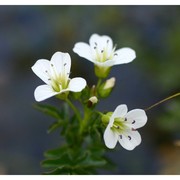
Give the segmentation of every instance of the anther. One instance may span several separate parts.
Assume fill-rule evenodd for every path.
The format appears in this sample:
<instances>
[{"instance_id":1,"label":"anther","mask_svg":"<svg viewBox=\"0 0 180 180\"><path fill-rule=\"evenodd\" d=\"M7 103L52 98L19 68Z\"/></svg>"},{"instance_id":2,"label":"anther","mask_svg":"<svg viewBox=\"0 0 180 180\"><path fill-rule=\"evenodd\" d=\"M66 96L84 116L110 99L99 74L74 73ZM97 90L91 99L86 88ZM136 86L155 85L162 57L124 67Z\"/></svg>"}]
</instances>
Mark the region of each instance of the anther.
<instances>
[{"instance_id":1,"label":"anther","mask_svg":"<svg viewBox=\"0 0 180 180\"><path fill-rule=\"evenodd\" d=\"M95 45L94 49L98 48L96 47Z\"/></svg>"},{"instance_id":2,"label":"anther","mask_svg":"<svg viewBox=\"0 0 180 180\"><path fill-rule=\"evenodd\" d=\"M47 69L45 72L48 73Z\"/></svg>"},{"instance_id":3,"label":"anther","mask_svg":"<svg viewBox=\"0 0 180 180\"><path fill-rule=\"evenodd\" d=\"M64 63L64 66L68 65L66 64L68 63Z\"/></svg>"},{"instance_id":4,"label":"anther","mask_svg":"<svg viewBox=\"0 0 180 180\"><path fill-rule=\"evenodd\" d=\"M128 136L129 140L131 140L131 136Z\"/></svg>"},{"instance_id":5,"label":"anther","mask_svg":"<svg viewBox=\"0 0 180 180\"><path fill-rule=\"evenodd\" d=\"M125 118L124 121L127 121L127 118Z\"/></svg>"},{"instance_id":6,"label":"anther","mask_svg":"<svg viewBox=\"0 0 180 180\"><path fill-rule=\"evenodd\" d=\"M130 130L135 131L137 130L133 128Z\"/></svg>"},{"instance_id":7,"label":"anther","mask_svg":"<svg viewBox=\"0 0 180 180\"><path fill-rule=\"evenodd\" d=\"M132 124L136 123L135 122L135 120L133 120Z\"/></svg>"},{"instance_id":8,"label":"anther","mask_svg":"<svg viewBox=\"0 0 180 180\"><path fill-rule=\"evenodd\" d=\"M109 43L109 39L108 38L107 43Z\"/></svg>"},{"instance_id":9,"label":"anther","mask_svg":"<svg viewBox=\"0 0 180 180\"><path fill-rule=\"evenodd\" d=\"M122 139L122 135L120 135L120 139Z\"/></svg>"},{"instance_id":10,"label":"anther","mask_svg":"<svg viewBox=\"0 0 180 180\"><path fill-rule=\"evenodd\" d=\"M51 64L52 67L55 65Z\"/></svg>"},{"instance_id":11,"label":"anther","mask_svg":"<svg viewBox=\"0 0 180 180\"><path fill-rule=\"evenodd\" d=\"M120 127L116 125L113 125L114 128L119 129L120 129Z\"/></svg>"},{"instance_id":12,"label":"anther","mask_svg":"<svg viewBox=\"0 0 180 180\"><path fill-rule=\"evenodd\" d=\"M117 52L116 54L115 52L114 56L118 56Z\"/></svg>"},{"instance_id":13,"label":"anther","mask_svg":"<svg viewBox=\"0 0 180 180\"><path fill-rule=\"evenodd\" d=\"M97 46L97 42L95 42L96 47Z\"/></svg>"},{"instance_id":14,"label":"anther","mask_svg":"<svg viewBox=\"0 0 180 180\"><path fill-rule=\"evenodd\" d=\"M105 52L103 51L105 50L101 50L101 53Z\"/></svg>"},{"instance_id":15,"label":"anther","mask_svg":"<svg viewBox=\"0 0 180 180\"><path fill-rule=\"evenodd\" d=\"M52 80L50 79L49 77L48 81Z\"/></svg>"}]
</instances>

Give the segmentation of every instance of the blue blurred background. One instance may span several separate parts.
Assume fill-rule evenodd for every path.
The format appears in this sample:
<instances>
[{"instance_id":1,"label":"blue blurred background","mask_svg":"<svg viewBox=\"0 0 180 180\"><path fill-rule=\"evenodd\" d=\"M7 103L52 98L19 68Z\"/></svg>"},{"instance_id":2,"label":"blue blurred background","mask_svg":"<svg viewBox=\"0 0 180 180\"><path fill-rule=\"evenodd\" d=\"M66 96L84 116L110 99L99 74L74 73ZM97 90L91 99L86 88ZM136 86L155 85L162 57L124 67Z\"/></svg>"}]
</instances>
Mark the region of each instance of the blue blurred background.
<instances>
[{"instance_id":1,"label":"blue blurred background","mask_svg":"<svg viewBox=\"0 0 180 180\"><path fill-rule=\"evenodd\" d=\"M87 80L88 84L93 85L97 80L93 73L93 64L77 56L72 50L75 43L81 41L88 42L90 35L96 33L103 35L109 35L117 46L117 48L126 47L131 47L136 51L137 57L132 63L113 67L111 72L110 77L116 76L116 86L110 98L100 102L98 109L104 110L113 111L117 105L124 103L128 105L129 109L140 108L145 108L162 99L180 90L180 6L0 6L0 174L41 174L43 171L40 166L40 161L43 160L43 152L50 148L55 148L61 144L62 140L58 132L48 135L46 131L52 120L32 107L35 102L33 94L36 87L43 83L31 70L31 66L40 58L50 59L54 52L58 51L67 52L71 55L72 61L72 72L71 77L81 76ZM177 97L147 112L148 118L148 122L146 126L140 130L143 141L134 151L127 151L118 146L115 151L111 151L107 154L119 166L113 171L100 171L101 174L180 174L180 113L179 109L180 105L180 99ZM62 106L59 102L53 98L45 101L44 103Z\"/></svg>"}]
</instances>

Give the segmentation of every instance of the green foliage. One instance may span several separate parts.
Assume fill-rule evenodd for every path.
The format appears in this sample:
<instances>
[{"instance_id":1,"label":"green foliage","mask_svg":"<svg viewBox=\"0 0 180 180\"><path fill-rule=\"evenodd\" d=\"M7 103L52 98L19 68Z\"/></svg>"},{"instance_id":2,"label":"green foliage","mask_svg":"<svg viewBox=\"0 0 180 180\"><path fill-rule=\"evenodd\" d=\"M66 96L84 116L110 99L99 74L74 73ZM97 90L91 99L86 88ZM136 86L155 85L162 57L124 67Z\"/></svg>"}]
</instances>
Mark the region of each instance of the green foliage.
<instances>
[{"instance_id":1,"label":"green foliage","mask_svg":"<svg viewBox=\"0 0 180 180\"><path fill-rule=\"evenodd\" d=\"M59 109L55 107L50 105L40 104L36 104L34 107L40 111L51 117L55 120L49 127L47 132L50 133L61 127L62 127L62 133L64 132L67 126L68 120L69 108L66 103L62 106L61 110L59 110Z\"/></svg>"},{"instance_id":2,"label":"green foliage","mask_svg":"<svg viewBox=\"0 0 180 180\"><path fill-rule=\"evenodd\" d=\"M100 142L101 138L101 134L100 133L95 125L88 129L88 132L86 131L82 134L86 134L89 132L90 136L79 136L77 130L76 123L77 125L77 119L73 116L70 121L71 122L67 128L66 126L66 131L64 134L66 141L66 143L58 148L46 151L44 155L46 159L41 163L42 167L43 167L48 170L46 170L45 174L92 174L96 173L97 168L102 168L106 166L107 165L107 161L104 155L105 152L104 147ZM82 142L83 137L87 137L83 140Z\"/></svg>"},{"instance_id":3,"label":"green foliage","mask_svg":"<svg viewBox=\"0 0 180 180\"><path fill-rule=\"evenodd\" d=\"M94 152L92 151L81 149L72 149L67 147L65 148L63 147L62 149L54 150L53 155L51 158L43 161L42 164L43 167L48 169L48 172L45 174L50 174L55 171L58 172L61 170L61 174L86 174L90 174L93 172L95 172L95 169L103 166L107 163L106 162L103 157L97 157L95 154L95 150ZM58 152L62 152L61 154ZM54 153L57 152L57 154ZM63 171L66 170L66 172Z\"/></svg>"},{"instance_id":4,"label":"green foliage","mask_svg":"<svg viewBox=\"0 0 180 180\"><path fill-rule=\"evenodd\" d=\"M107 168L111 164L109 159L105 158L105 147L102 141L102 134L103 128L100 115L94 111L94 107L89 107L87 103L90 96L93 95L92 89L86 87L81 94L71 94L71 98L77 99L78 97L84 108L84 114L80 114L84 117L79 121L77 116L69 111L68 103L64 103L60 109L53 106L40 104L36 104L35 107L37 109L49 116L53 118L54 120L48 129L48 133L54 132L55 130L60 132L60 135L64 137L64 143L59 147L55 149L49 150L44 153L45 159L41 163L41 165L45 170L44 174L96 174L98 169ZM73 105L69 104L71 107Z\"/></svg>"},{"instance_id":5,"label":"green foliage","mask_svg":"<svg viewBox=\"0 0 180 180\"><path fill-rule=\"evenodd\" d=\"M51 116L52 117L57 120L62 119L62 115L63 111L61 111L54 107L50 105L40 104L35 104L34 107L40 111L46 114L47 115Z\"/></svg>"}]
</instances>

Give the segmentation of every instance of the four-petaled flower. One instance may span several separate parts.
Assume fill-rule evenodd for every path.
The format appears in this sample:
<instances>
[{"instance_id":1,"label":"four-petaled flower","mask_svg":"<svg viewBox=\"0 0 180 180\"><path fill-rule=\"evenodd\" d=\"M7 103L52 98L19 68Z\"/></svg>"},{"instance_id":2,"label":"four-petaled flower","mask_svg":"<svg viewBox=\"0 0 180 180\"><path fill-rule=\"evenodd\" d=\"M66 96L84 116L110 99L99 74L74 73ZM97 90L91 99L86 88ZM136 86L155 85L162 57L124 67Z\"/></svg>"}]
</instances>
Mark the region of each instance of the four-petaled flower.
<instances>
[{"instance_id":1,"label":"four-petaled flower","mask_svg":"<svg viewBox=\"0 0 180 180\"><path fill-rule=\"evenodd\" d=\"M118 141L121 145L124 148L128 150L132 150L141 143L141 137L139 133L136 129L141 127L145 125L147 121L147 117L145 111L141 109L135 109L128 112L127 106L124 103L123 105L119 105L112 114L110 118L109 122L106 128L104 133L104 137L105 145L109 148L111 149L115 147Z\"/></svg>"},{"instance_id":2,"label":"four-petaled flower","mask_svg":"<svg viewBox=\"0 0 180 180\"><path fill-rule=\"evenodd\" d=\"M33 72L42 80L46 83L45 85L41 85L36 88L34 94L36 101L42 101L46 99L59 94L66 93L69 91L75 92L79 92L86 87L86 80L82 78L78 77L71 79L69 78L71 65L71 59L69 54L68 53L56 52L52 57L50 61L45 59L41 59L36 62L32 67Z\"/></svg>"},{"instance_id":3,"label":"four-petaled flower","mask_svg":"<svg viewBox=\"0 0 180 180\"><path fill-rule=\"evenodd\" d=\"M97 34L92 34L89 40L89 44L82 42L77 42L72 50L80 56L94 63L95 65L95 72L98 77L100 77L104 78L109 74L110 68L111 66L116 65L127 63L128 63L134 60L136 56L135 51L132 49L127 47L116 50L116 46L113 47L113 42L111 38L109 36L105 35L101 36Z\"/></svg>"}]
</instances>

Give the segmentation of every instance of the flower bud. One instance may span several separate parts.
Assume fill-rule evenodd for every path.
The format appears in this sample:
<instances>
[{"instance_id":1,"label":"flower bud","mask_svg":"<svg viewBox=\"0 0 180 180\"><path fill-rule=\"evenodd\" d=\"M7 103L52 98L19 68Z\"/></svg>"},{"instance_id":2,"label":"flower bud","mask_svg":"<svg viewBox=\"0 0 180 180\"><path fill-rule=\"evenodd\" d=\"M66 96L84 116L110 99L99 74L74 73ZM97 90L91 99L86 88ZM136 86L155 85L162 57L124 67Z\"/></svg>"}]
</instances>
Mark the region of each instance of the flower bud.
<instances>
[{"instance_id":1,"label":"flower bud","mask_svg":"<svg viewBox=\"0 0 180 180\"><path fill-rule=\"evenodd\" d=\"M107 80L106 81L106 82L101 85L99 89L99 95L103 98L108 97L112 91L114 87L115 83L115 78L113 77Z\"/></svg>"},{"instance_id":2,"label":"flower bud","mask_svg":"<svg viewBox=\"0 0 180 180\"><path fill-rule=\"evenodd\" d=\"M104 90L107 89L112 89L114 87L115 83L115 77L113 77L111 78L107 80L106 80L105 84L103 88Z\"/></svg>"},{"instance_id":3,"label":"flower bud","mask_svg":"<svg viewBox=\"0 0 180 180\"><path fill-rule=\"evenodd\" d=\"M88 103L88 107L92 107L94 105L98 102L98 100L96 96L93 96L89 98Z\"/></svg>"},{"instance_id":4,"label":"flower bud","mask_svg":"<svg viewBox=\"0 0 180 180\"><path fill-rule=\"evenodd\" d=\"M107 125L109 122L111 115L112 117L113 112L108 112L107 114L103 114L101 118L102 121L104 125Z\"/></svg>"}]
</instances>

